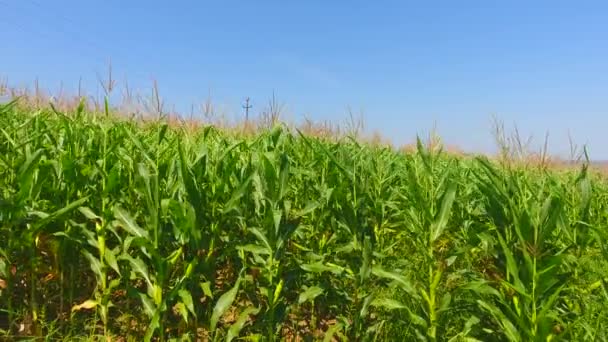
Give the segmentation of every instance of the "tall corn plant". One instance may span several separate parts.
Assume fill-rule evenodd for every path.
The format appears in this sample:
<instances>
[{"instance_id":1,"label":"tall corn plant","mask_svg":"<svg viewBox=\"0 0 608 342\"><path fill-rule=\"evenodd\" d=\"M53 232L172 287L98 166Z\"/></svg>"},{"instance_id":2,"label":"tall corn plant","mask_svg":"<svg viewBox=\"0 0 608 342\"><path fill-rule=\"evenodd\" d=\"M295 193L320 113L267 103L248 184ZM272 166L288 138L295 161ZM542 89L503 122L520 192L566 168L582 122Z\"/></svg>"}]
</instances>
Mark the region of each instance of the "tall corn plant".
<instances>
[{"instance_id":1,"label":"tall corn plant","mask_svg":"<svg viewBox=\"0 0 608 342\"><path fill-rule=\"evenodd\" d=\"M140 225L132 215L120 205L114 206L114 225L120 228L128 234L124 240L121 253L118 259L125 262L136 277L143 280L146 288L145 292L136 292L149 319L144 339L150 341L157 330L160 340L165 340L165 324L169 310L175 308L186 322L191 317L196 318L192 295L184 288L187 281L193 274L197 261L192 259L184 260L183 256L185 247L194 229L193 210L189 207L177 208L173 198L178 189L172 190L171 184L175 183L175 164L165 154L169 145L163 145L167 130L167 124L158 124L157 134L147 137L155 147L150 154L139 137L130 131L126 132L142 159L137 165L137 194L142 199L144 210L141 214L145 215L144 226ZM164 229L172 225L174 229Z\"/></svg>"},{"instance_id":2,"label":"tall corn plant","mask_svg":"<svg viewBox=\"0 0 608 342\"><path fill-rule=\"evenodd\" d=\"M356 143L351 144L341 143L330 150L321 144L302 136L307 145L320 156L319 163L325 163L322 182L327 184L318 190L324 200L317 204L323 206L327 213L325 219L330 228L319 242L307 243L309 247L305 260L301 266L313 283L306 287L300 296L300 302L310 301L323 294L326 298L330 296L338 296L343 303L334 309L341 310L335 325L327 330L326 339L344 332L344 337L355 340L363 340L381 335L381 329L385 322L372 319L371 305L378 295L372 271L376 259L382 257L382 243L387 242L385 229L389 228L388 219L395 193L390 188L391 174L379 166L377 175L370 175L366 169L373 165L366 156L370 156L370 152Z\"/></svg>"},{"instance_id":3,"label":"tall corn plant","mask_svg":"<svg viewBox=\"0 0 608 342\"><path fill-rule=\"evenodd\" d=\"M391 298L378 298L375 304L381 304L390 309L406 312L405 318L413 328L414 336L422 341L435 341L447 330L442 324L442 316L451 308L452 296L446 287L446 274L456 258L449 253L450 231L450 218L457 191L458 184L456 183L453 165L446 164L440 150L427 149L418 138L418 149L413 161L406 165L407 182L402 191L405 237L413 243L413 249L418 253L417 257L403 259L399 263L403 265L417 264L416 271L410 274L386 270L378 265L372 272L377 276L392 281L395 287L402 294L398 297L405 298L404 302Z\"/></svg>"},{"instance_id":4,"label":"tall corn plant","mask_svg":"<svg viewBox=\"0 0 608 342\"><path fill-rule=\"evenodd\" d=\"M5 264L10 265L10 270L5 266L3 271L9 291L8 305L9 321L13 321L16 312L13 307L13 296L27 289L27 294L21 293L28 303L28 309L22 324L32 333L38 336L42 333L42 325L47 306L43 299L45 292L41 287L45 281L40 279L41 274L46 274L45 279L53 279L58 271L57 236L65 227L61 220L88 200L81 192L69 202L61 183L61 168L60 161L56 159L60 147L56 139L55 122L49 118L50 113L38 112L25 122L13 127L11 131L2 130L4 141L2 145L9 148L6 156L12 156L3 160L6 169L3 173L10 172L2 201L2 226L6 233L6 248L2 252ZM22 134L30 135L29 139L18 144L16 140ZM49 193L55 194L56 201L47 201ZM3 107L3 111L11 107L14 103ZM44 267L48 262L52 267Z\"/></svg>"},{"instance_id":5,"label":"tall corn plant","mask_svg":"<svg viewBox=\"0 0 608 342\"><path fill-rule=\"evenodd\" d=\"M556 308L563 299L564 290L569 284L571 276L566 267L570 260L568 247L561 247L555 244L557 236L566 232L568 228L567 221L563 211L564 200L561 188L550 177L542 186L535 185L524 175L515 170L500 171L484 159L479 159L480 168L477 174L479 191L485 198L484 208L489 220L488 228L499 243L495 263L500 271L496 280L486 280L472 287L480 293L488 293L477 300L480 307L492 317L497 327L496 333L502 333L509 341L546 341L558 338L560 332L568 322L563 322Z\"/></svg>"},{"instance_id":6,"label":"tall corn plant","mask_svg":"<svg viewBox=\"0 0 608 342\"><path fill-rule=\"evenodd\" d=\"M288 153L288 149L291 137L285 134L281 127L277 126L262 139L257 141L259 152L252 155L252 163L255 168L251 177L252 217L244 217L247 230L254 242L237 247L247 256L244 260L256 275L253 279L254 285L263 299L259 304L262 310L259 316L262 321L265 338L273 342L281 332L282 322L286 316L289 308L284 295L285 288L289 285L287 275L290 270L290 251L291 237L299 228L302 217L314 209L315 205L309 205L304 208L292 208L294 202L292 193L294 186L290 181L294 173Z\"/></svg>"},{"instance_id":7,"label":"tall corn plant","mask_svg":"<svg viewBox=\"0 0 608 342\"><path fill-rule=\"evenodd\" d=\"M236 268L236 248L223 245L228 241L236 241L238 236L245 236L243 232L236 229L244 220L245 207L241 203L249 190L252 176L250 163L247 158L243 158L242 154L248 154L247 146L242 141L234 143L227 139L219 138L214 130L207 128L195 144L185 136L180 136L184 141L178 141L180 185L183 189L183 201L179 203L172 201L172 208L188 207L189 237L186 243L185 257L189 260L193 260L193 271L196 276L191 278L186 285L187 290L195 296L203 297L205 304L215 300L215 305L207 305L197 308L197 315L205 324L211 336L218 339L221 335L218 325L223 315L233 304L240 290L242 269L236 279L231 270L218 268L218 262L232 268ZM240 319L229 332L234 337L245 324ZM244 311L250 313L256 310L250 309ZM196 323L192 330L196 331ZM226 290L226 284L231 287Z\"/></svg>"},{"instance_id":8,"label":"tall corn plant","mask_svg":"<svg viewBox=\"0 0 608 342\"><path fill-rule=\"evenodd\" d=\"M156 121L150 124L90 115L82 108L68 114L55 111L20 112L11 104L0 107L0 316L7 311L12 322L11 333L60 334L75 338L103 334L110 339L122 333L139 340L199 339L228 340L329 339L348 340L539 340L548 339L599 340L605 337L606 282L606 183L586 170L577 175L499 168L486 161L457 159L420 143L415 153L406 155L345 140L331 142L290 134L280 127L246 139L211 128L185 132Z\"/></svg>"}]
</instances>

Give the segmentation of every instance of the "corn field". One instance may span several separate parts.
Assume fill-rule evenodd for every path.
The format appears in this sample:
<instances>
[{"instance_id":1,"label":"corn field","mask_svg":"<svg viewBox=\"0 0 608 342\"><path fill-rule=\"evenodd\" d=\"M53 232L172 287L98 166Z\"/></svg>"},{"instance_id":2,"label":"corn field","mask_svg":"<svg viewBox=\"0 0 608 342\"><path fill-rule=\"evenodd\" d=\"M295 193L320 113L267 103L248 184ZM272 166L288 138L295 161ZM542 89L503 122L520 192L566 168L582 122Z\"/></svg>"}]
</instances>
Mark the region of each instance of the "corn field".
<instances>
[{"instance_id":1,"label":"corn field","mask_svg":"<svg viewBox=\"0 0 608 342\"><path fill-rule=\"evenodd\" d=\"M333 141L308 136L280 125L247 138L206 126L192 131L160 121L144 122L88 112L82 107L65 114L52 109L27 110L12 102L0 106L0 337L10 339L141 341L608 341L608 249L608 182L585 165L566 171L504 165L482 157L456 157L419 141L417 151L403 154L387 148L360 144L352 138Z\"/></svg>"}]
</instances>

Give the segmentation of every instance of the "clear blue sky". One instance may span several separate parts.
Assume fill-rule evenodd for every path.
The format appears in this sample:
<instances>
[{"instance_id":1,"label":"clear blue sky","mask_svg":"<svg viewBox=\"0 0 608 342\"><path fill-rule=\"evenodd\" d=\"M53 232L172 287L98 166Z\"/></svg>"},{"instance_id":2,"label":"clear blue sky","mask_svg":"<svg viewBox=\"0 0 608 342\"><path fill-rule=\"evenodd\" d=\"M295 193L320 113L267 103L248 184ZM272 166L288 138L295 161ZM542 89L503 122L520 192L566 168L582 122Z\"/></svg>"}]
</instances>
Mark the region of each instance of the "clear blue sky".
<instances>
[{"instance_id":1,"label":"clear blue sky","mask_svg":"<svg viewBox=\"0 0 608 342\"><path fill-rule=\"evenodd\" d=\"M516 123L524 134L534 134L540 141L548 129L552 153L564 153L569 150L568 131L579 144L587 143L593 159L608 159L608 1L416 1L134 1L0 0L0 37L3 43L0 58L0 76L7 77L12 84L31 84L35 78L48 87L56 87L62 81L67 88L75 89L81 75L89 91L95 92L96 72L102 72L111 57L116 78L143 90L149 89L152 77L157 79L166 101L181 110L201 102L208 94L232 116L239 114L242 100L248 95L253 99L254 111L260 110L274 91L287 108L290 118L298 119L305 115L314 119L340 121L347 117L347 106L364 113L368 130L377 130L398 144L411 141L417 132L426 132L435 124L446 142L474 151L493 151L491 131L492 114L509 124Z\"/></svg>"}]
</instances>

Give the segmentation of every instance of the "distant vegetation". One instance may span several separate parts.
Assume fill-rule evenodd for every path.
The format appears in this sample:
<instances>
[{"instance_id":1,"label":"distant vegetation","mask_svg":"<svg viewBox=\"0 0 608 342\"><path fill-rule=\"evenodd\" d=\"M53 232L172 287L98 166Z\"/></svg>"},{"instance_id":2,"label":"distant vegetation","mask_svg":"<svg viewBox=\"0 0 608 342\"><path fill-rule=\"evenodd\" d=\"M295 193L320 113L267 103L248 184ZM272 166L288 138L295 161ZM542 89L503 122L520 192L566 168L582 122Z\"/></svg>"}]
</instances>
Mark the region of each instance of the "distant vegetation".
<instances>
[{"instance_id":1,"label":"distant vegetation","mask_svg":"<svg viewBox=\"0 0 608 342\"><path fill-rule=\"evenodd\" d=\"M362 341L606 341L608 337L607 257L608 183L603 175L591 171L584 162L565 169L552 169L543 157L530 164L444 153L439 142L419 142L409 151L397 151L379 144L365 144L345 136L330 139L289 129L277 123L241 134L203 125L197 127L170 122L164 117L143 121L112 116L108 105L88 110L84 103L58 108L11 103L0 105L0 328L5 336L43 336L68 340L215 340Z\"/></svg>"}]
</instances>

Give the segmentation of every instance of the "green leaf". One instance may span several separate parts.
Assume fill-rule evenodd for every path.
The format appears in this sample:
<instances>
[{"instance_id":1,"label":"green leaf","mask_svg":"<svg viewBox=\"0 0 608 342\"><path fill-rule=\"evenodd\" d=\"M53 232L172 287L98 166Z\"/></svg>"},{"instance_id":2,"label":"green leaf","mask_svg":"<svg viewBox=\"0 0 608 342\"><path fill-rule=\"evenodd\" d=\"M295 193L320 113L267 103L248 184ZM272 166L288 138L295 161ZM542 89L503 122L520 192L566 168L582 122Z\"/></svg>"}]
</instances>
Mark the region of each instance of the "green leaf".
<instances>
[{"instance_id":1,"label":"green leaf","mask_svg":"<svg viewBox=\"0 0 608 342\"><path fill-rule=\"evenodd\" d=\"M308 264L303 264L299 266L304 270L308 272L317 273L330 272L335 274L338 275L342 274L345 270L346 269L342 267L337 265L328 265L324 264L321 262L316 262L318 263Z\"/></svg>"},{"instance_id":2,"label":"green leaf","mask_svg":"<svg viewBox=\"0 0 608 342\"><path fill-rule=\"evenodd\" d=\"M7 264L4 259L5 258L0 257L0 276L6 278L8 278L8 271Z\"/></svg>"},{"instance_id":3,"label":"green leaf","mask_svg":"<svg viewBox=\"0 0 608 342\"><path fill-rule=\"evenodd\" d=\"M133 271L143 277L147 284L149 289L153 289L154 285L150 277L147 266L142 260L138 258L134 258L127 254L123 254L118 258L121 260L125 260L129 262Z\"/></svg>"},{"instance_id":4,"label":"green leaf","mask_svg":"<svg viewBox=\"0 0 608 342\"><path fill-rule=\"evenodd\" d=\"M179 302L175 304L175 308L177 311L182 317L185 322L188 323L188 310L183 302Z\"/></svg>"},{"instance_id":5,"label":"green leaf","mask_svg":"<svg viewBox=\"0 0 608 342\"><path fill-rule=\"evenodd\" d=\"M249 183L251 182L253 175L251 175L242 183L241 183L239 187L233 192L231 197L222 210L222 213L225 214L233 210L237 210L237 205L241 200L241 199L247 192L249 188Z\"/></svg>"},{"instance_id":6,"label":"green leaf","mask_svg":"<svg viewBox=\"0 0 608 342\"><path fill-rule=\"evenodd\" d=\"M521 280L520 281L519 269L516 262L514 257L509 247L508 247L501 234L497 232L497 236L502 250L505 256L507 264L507 269L513 278L513 282L512 284L516 290L522 294L526 294L526 290Z\"/></svg>"},{"instance_id":7,"label":"green leaf","mask_svg":"<svg viewBox=\"0 0 608 342\"><path fill-rule=\"evenodd\" d=\"M436 241L443 233L447 225L451 213L451 209L455 199L456 191L456 183L452 182L448 186L443 196L439 213L436 217L434 222L431 227L431 242Z\"/></svg>"},{"instance_id":8,"label":"green leaf","mask_svg":"<svg viewBox=\"0 0 608 342\"><path fill-rule=\"evenodd\" d=\"M502 327L502 331L505 335L510 341L517 342L522 341L521 335L519 333L516 327L497 307L482 300L477 300L480 307L490 313L494 318L497 324L498 324Z\"/></svg>"},{"instance_id":9,"label":"green leaf","mask_svg":"<svg viewBox=\"0 0 608 342\"><path fill-rule=\"evenodd\" d=\"M440 303L439 310L437 310L442 312L448 310L450 306L452 297L451 297L450 293L445 293L442 298Z\"/></svg>"},{"instance_id":10,"label":"green leaf","mask_svg":"<svg viewBox=\"0 0 608 342\"><path fill-rule=\"evenodd\" d=\"M302 217L312 212L316 209L322 205L317 201L310 201L312 202L308 202L306 206L302 209L297 211L296 210L294 214L293 213L294 217Z\"/></svg>"},{"instance_id":11,"label":"green leaf","mask_svg":"<svg viewBox=\"0 0 608 342\"><path fill-rule=\"evenodd\" d=\"M257 315L260 311L258 308L250 307L241 312L235 323L232 324L226 336L226 342L231 342L235 338L239 336L240 332L243 328L247 322L247 321L251 315Z\"/></svg>"},{"instance_id":12,"label":"green leaf","mask_svg":"<svg viewBox=\"0 0 608 342\"><path fill-rule=\"evenodd\" d=\"M363 318L367 316L368 309L374 298L375 297L373 293L366 296L363 301L359 315L360 318Z\"/></svg>"},{"instance_id":13,"label":"green leaf","mask_svg":"<svg viewBox=\"0 0 608 342\"><path fill-rule=\"evenodd\" d=\"M145 334L144 337L144 341L146 342L150 342L152 339L154 333L160 326L160 312L157 311L152 318L149 324Z\"/></svg>"},{"instance_id":14,"label":"green leaf","mask_svg":"<svg viewBox=\"0 0 608 342\"><path fill-rule=\"evenodd\" d=\"M132 235L136 237L141 237L149 240L149 235L147 231L138 226L134 219L128 214L125 210L118 206L114 207L114 213L115 217L119 220L120 226L125 230Z\"/></svg>"},{"instance_id":15,"label":"green leaf","mask_svg":"<svg viewBox=\"0 0 608 342\"><path fill-rule=\"evenodd\" d=\"M280 171L279 180L279 187L278 196L277 200L280 200L284 198L287 192L288 188L288 184L289 172L290 168L289 159L286 154L282 154L280 159L281 159Z\"/></svg>"},{"instance_id":16,"label":"green leaf","mask_svg":"<svg viewBox=\"0 0 608 342\"><path fill-rule=\"evenodd\" d=\"M144 311L148 316L148 317L152 318L156 313L157 309L152 299L147 295L143 293L139 292L138 291L138 295L143 305Z\"/></svg>"},{"instance_id":17,"label":"green leaf","mask_svg":"<svg viewBox=\"0 0 608 342\"><path fill-rule=\"evenodd\" d=\"M35 223L35 228L41 228L53 221L66 214L78 208L88 200L89 196L85 197L77 200L70 203L64 207L50 214L41 220Z\"/></svg>"},{"instance_id":18,"label":"green leaf","mask_svg":"<svg viewBox=\"0 0 608 342\"><path fill-rule=\"evenodd\" d=\"M38 163L44 152L44 149L39 149L32 154L31 154L21 166L18 172L21 183L22 182L27 179L31 178L32 175Z\"/></svg>"},{"instance_id":19,"label":"green leaf","mask_svg":"<svg viewBox=\"0 0 608 342\"><path fill-rule=\"evenodd\" d=\"M402 275L393 272L387 271L382 268L378 266L374 266L372 269L372 274L380 278L390 279L394 281L405 291L411 296L416 299L420 298L419 294L411 283L409 279Z\"/></svg>"},{"instance_id":20,"label":"green leaf","mask_svg":"<svg viewBox=\"0 0 608 342\"><path fill-rule=\"evenodd\" d=\"M211 282L207 281L208 282L203 282L199 284L201 289L205 295L206 296L210 298L214 298L213 294L211 290Z\"/></svg>"},{"instance_id":21,"label":"green leaf","mask_svg":"<svg viewBox=\"0 0 608 342\"><path fill-rule=\"evenodd\" d=\"M343 327L343 325L339 323L338 322L337 324L330 326L327 330L324 337L323 342L330 342L334 340L334 335L336 335Z\"/></svg>"},{"instance_id":22,"label":"green leaf","mask_svg":"<svg viewBox=\"0 0 608 342\"><path fill-rule=\"evenodd\" d=\"M190 292L184 289L180 289L178 292L178 295L187 309L194 315L196 315L195 309L194 307L193 300L192 296Z\"/></svg>"},{"instance_id":23,"label":"green leaf","mask_svg":"<svg viewBox=\"0 0 608 342\"><path fill-rule=\"evenodd\" d=\"M270 244L265 234L260 230L257 228L253 227L247 229L257 237L259 241L263 243L264 247L266 247L268 251L272 251L273 249ZM273 253L268 253L271 254Z\"/></svg>"},{"instance_id":24,"label":"green leaf","mask_svg":"<svg viewBox=\"0 0 608 342\"><path fill-rule=\"evenodd\" d=\"M266 246L262 246L250 244L242 246L238 246L237 249L241 250L255 254L262 255L271 255L272 252Z\"/></svg>"},{"instance_id":25,"label":"green leaf","mask_svg":"<svg viewBox=\"0 0 608 342\"><path fill-rule=\"evenodd\" d=\"M89 262L91 270L92 270L97 280L97 283L100 284L103 276L102 269L100 261L89 252L86 250L82 250L82 254L86 257Z\"/></svg>"},{"instance_id":26,"label":"green leaf","mask_svg":"<svg viewBox=\"0 0 608 342\"><path fill-rule=\"evenodd\" d=\"M119 275L121 275L117 261L114 253L111 249L107 248L106 249L104 254L104 258L108 265Z\"/></svg>"},{"instance_id":27,"label":"green leaf","mask_svg":"<svg viewBox=\"0 0 608 342\"><path fill-rule=\"evenodd\" d=\"M498 298L503 298L499 291L492 287L488 281L482 280L478 280L476 281L470 281L461 288L464 290L470 290L478 294L489 294L494 296Z\"/></svg>"},{"instance_id":28,"label":"green leaf","mask_svg":"<svg viewBox=\"0 0 608 342\"><path fill-rule=\"evenodd\" d=\"M129 138L130 138L133 143L133 144L142 154L145 158L151 165L155 164L154 160L152 159L144 147L140 139L135 135L131 129L128 129L125 125L123 131L123 133L124 131Z\"/></svg>"},{"instance_id":29,"label":"green leaf","mask_svg":"<svg viewBox=\"0 0 608 342\"><path fill-rule=\"evenodd\" d=\"M368 279L371 273L371 262L372 250L372 246L370 238L366 235L363 245L363 262L360 269L360 279L361 283Z\"/></svg>"},{"instance_id":30,"label":"green leaf","mask_svg":"<svg viewBox=\"0 0 608 342\"><path fill-rule=\"evenodd\" d=\"M219 320L223 315L230 307L234 301L239 290L240 283L241 279L239 278L233 288L232 288L221 296L218 300L213 310L210 322L210 329L212 333L215 333L216 326Z\"/></svg>"},{"instance_id":31,"label":"green leaf","mask_svg":"<svg viewBox=\"0 0 608 342\"><path fill-rule=\"evenodd\" d=\"M382 308L386 310L406 309L408 307L407 306L396 300L388 298L378 298L373 300L371 304L372 306Z\"/></svg>"},{"instance_id":32,"label":"green leaf","mask_svg":"<svg viewBox=\"0 0 608 342\"><path fill-rule=\"evenodd\" d=\"M101 218L93 212L90 208L86 207L79 207L78 210L88 219L92 221L96 221L101 220Z\"/></svg>"},{"instance_id":33,"label":"green leaf","mask_svg":"<svg viewBox=\"0 0 608 342\"><path fill-rule=\"evenodd\" d=\"M298 304L300 304L313 300L318 296L322 294L323 294L324 290L320 287L316 286L312 286L310 287L306 287L304 291L300 293L298 300Z\"/></svg>"}]
</instances>

